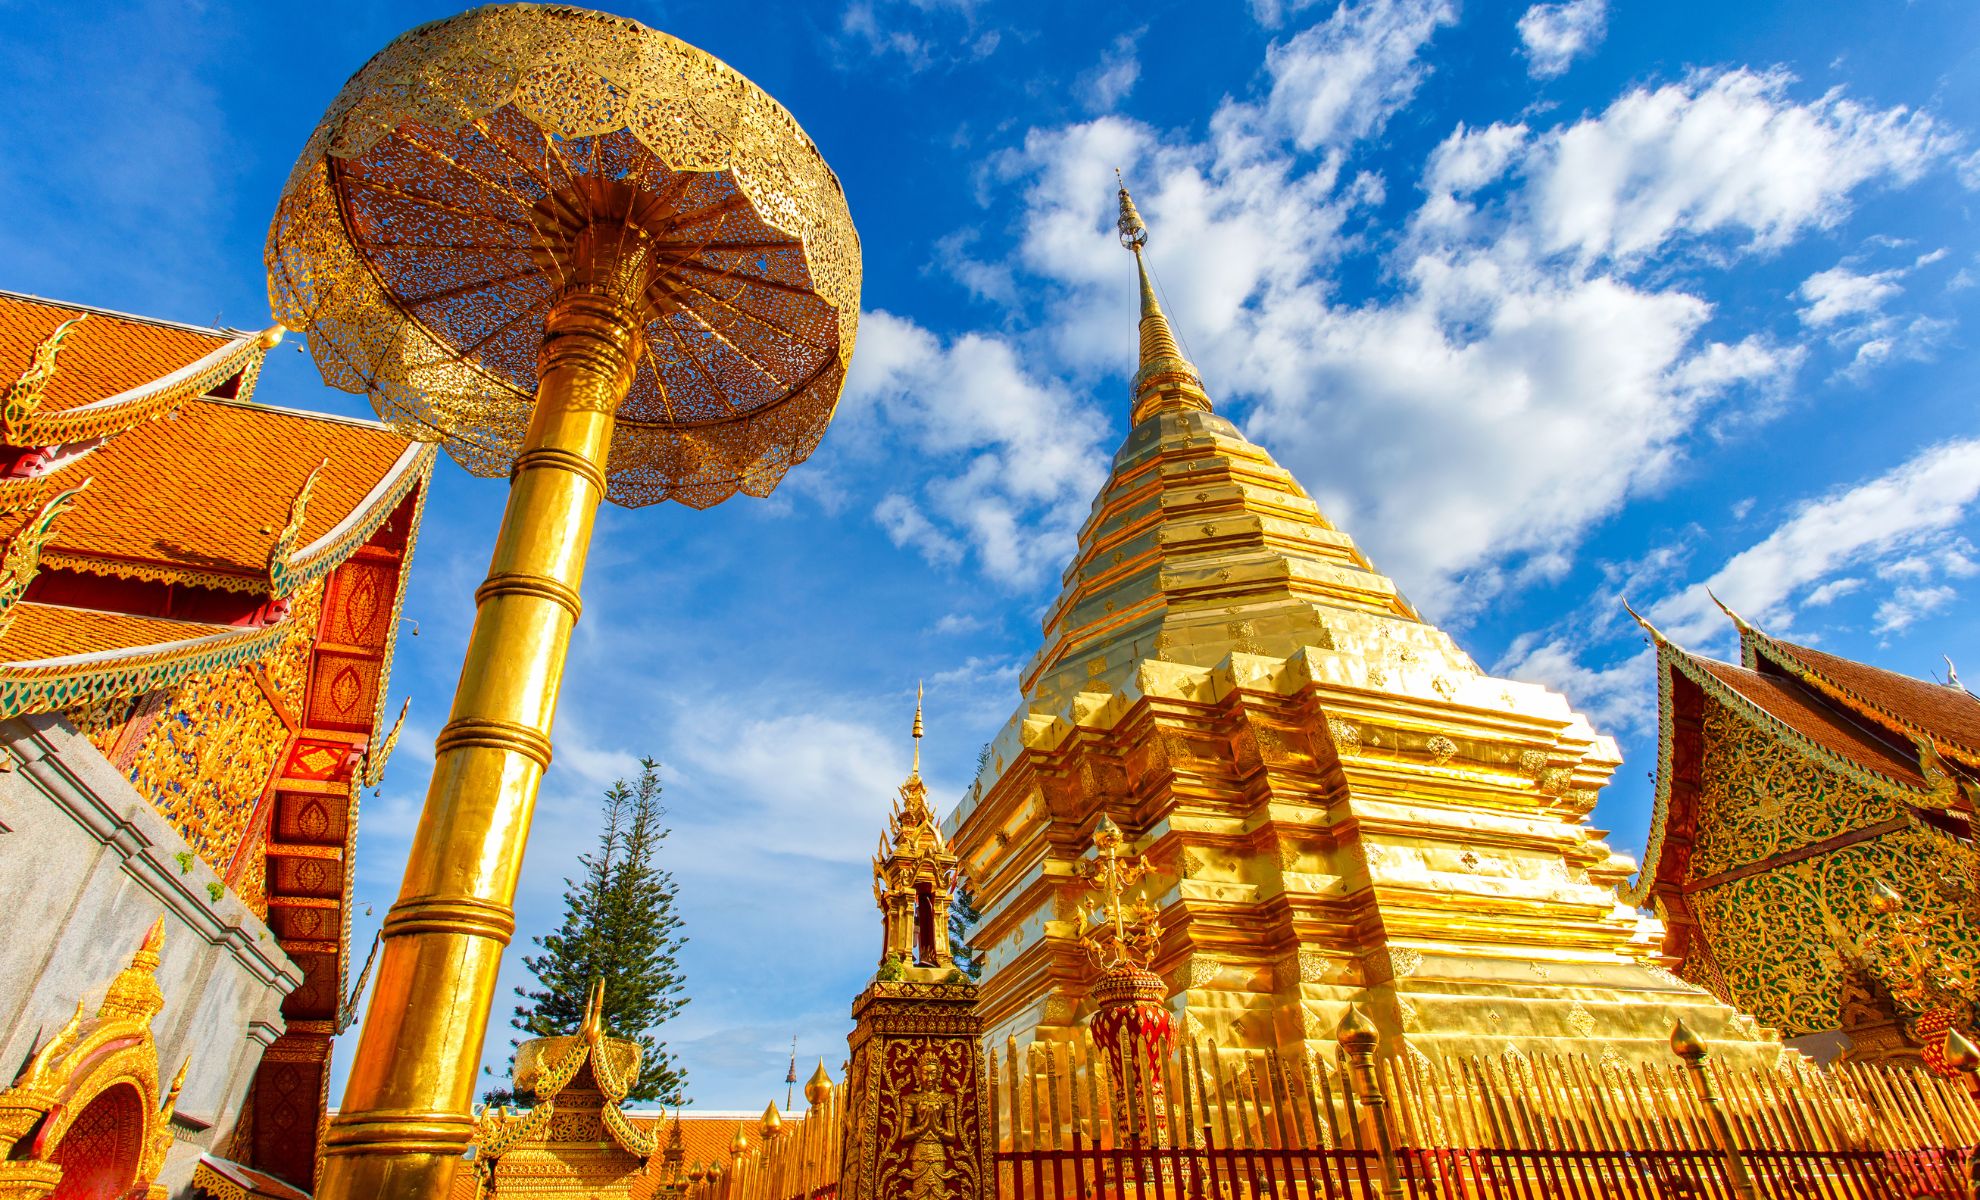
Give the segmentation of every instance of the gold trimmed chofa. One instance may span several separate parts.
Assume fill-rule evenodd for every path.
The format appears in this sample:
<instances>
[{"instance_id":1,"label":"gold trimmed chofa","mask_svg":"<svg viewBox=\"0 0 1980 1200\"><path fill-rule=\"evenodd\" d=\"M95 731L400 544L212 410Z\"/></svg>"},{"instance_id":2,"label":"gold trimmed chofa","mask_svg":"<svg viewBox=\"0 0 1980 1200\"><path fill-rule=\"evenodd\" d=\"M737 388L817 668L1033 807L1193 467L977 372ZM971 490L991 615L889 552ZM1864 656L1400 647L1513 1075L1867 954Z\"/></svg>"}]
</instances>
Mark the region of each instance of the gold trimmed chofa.
<instances>
[{"instance_id":1,"label":"gold trimmed chofa","mask_svg":"<svg viewBox=\"0 0 1980 1200\"><path fill-rule=\"evenodd\" d=\"M46 411L43 397L60 368L59 353L67 336L91 316L86 312L59 324L38 347L30 364L0 402L0 444L17 447L60 447L113 436L143 422L161 417L235 376L257 374L267 351L280 343L285 331L279 324L258 333L238 335L208 353L152 381L76 406Z\"/></svg>"},{"instance_id":2,"label":"gold trimmed chofa","mask_svg":"<svg viewBox=\"0 0 1980 1200\"><path fill-rule=\"evenodd\" d=\"M86 1165L94 1181L108 1186L100 1195L164 1200L164 1188L154 1183L173 1141L169 1126L190 1059L160 1096L157 1049L150 1024L165 1005L156 977L164 937L162 916L151 925L130 964L113 978L94 1017L86 1018L81 1002L70 1020L37 1050L12 1087L0 1093L0 1196L12 1200L38 1200L55 1192L67 1170Z\"/></svg>"}]
</instances>

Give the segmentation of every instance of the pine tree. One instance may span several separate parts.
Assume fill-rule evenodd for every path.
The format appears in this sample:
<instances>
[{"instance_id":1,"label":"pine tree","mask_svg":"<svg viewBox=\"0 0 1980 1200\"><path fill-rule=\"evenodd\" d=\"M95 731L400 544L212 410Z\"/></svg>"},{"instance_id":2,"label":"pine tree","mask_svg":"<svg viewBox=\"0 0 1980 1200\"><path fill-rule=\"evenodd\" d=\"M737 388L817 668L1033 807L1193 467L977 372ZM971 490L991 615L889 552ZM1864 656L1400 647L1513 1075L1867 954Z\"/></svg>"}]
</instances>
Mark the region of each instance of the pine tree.
<instances>
[{"instance_id":1,"label":"pine tree","mask_svg":"<svg viewBox=\"0 0 1980 1200\"><path fill-rule=\"evenodd\" d=\"M597 851L580 856L581 877L566 880L565 917L557 931L533 939L541 952L522 959L537 981L537 989L520 988L512 1025L527 1036L570 1034L578 1029L592 980L603 979L605 1028L613 1035L638 1040L643 1050L640 1076L627 1095L633 1101L681 1104L687 1076L654 1033L688 1002L676 955L685 942L674 906L675 888L671 874L655 862L670 830L664 824L658 763L648 758L636 783L616 782L604 794L603 826ZM498 1090L486 1094L490 1103L532 1099Z\"/></svg>"},{"instance_id":2,"label":"pine tree","mask_svg":"<svg viewBox=\"0 0 1980 1200\"><path fill-rule=\"evenodd\" d=\"M974 898L968 883L964 882L958 888L952 900L948 914L948 935L951 953L954 964L973 980L980 979L983 970L985 954L971 950L968 943L969 932L976 924L980 915L974 906Z\"/></svg>"}]
</instances>

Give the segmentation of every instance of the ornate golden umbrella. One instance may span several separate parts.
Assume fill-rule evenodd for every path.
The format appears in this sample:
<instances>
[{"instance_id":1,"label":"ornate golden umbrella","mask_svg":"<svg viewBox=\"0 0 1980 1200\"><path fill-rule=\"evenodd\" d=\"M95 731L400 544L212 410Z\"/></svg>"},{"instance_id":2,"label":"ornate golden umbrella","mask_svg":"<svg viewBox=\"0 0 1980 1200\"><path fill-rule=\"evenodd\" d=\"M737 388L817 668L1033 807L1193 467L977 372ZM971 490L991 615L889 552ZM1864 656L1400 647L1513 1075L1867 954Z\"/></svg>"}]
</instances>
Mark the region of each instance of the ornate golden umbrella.
<instances>
[{"instance_id":1,"label":"ornate golden umbrella","mask_svg":"<svg viewBox=\"0 0 1980 1200\"><path fill-rule=\"evenodd\" d=\"M319 1196L442 1196L473 1131L469 1109L501 952L513 929L512 900L551 727L591 526L601 497L634 506L671 498L702 508L740 491L763 496L817 445L835 405L856 336L859 245L838 182L791 116L745 78L705 53L631 21L567 7L500 4L415 29L396 40L348 81L308 143L283 193L265 251L276 318L306 334L326 382L370 395L380 415L414 437L440 441L469 471L513 480L450 718L437 739L435 770L400 897L386 921L376 984L340 1113L327 1134Z\"/></svg>"}]
</instances>

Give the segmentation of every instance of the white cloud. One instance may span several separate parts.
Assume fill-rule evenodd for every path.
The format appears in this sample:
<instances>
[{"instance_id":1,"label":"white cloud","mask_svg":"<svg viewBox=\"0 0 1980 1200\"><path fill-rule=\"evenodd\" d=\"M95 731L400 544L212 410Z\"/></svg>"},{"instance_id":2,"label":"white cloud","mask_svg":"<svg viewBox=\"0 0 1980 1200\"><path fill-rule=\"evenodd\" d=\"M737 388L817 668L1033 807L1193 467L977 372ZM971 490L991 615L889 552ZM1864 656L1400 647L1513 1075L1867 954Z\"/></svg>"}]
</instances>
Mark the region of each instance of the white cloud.
<instances>
[{"instance_id":1,"label":"white cloud","mask_svg":"<svg viewBox=\"0 0 1980 1200\"><path fill-rule=\"evenodd\" d=\"M1801 608L1823 607L1860 590L1866 582L1860 578L1847 576L1831 580L1811 590L1801 601Z\"/></svg>"},{"instance_id":2,"label":"white cloud","mask_svg":"<svg viewBox=\"0 0 1980 1200\"><path fill-rule=\"evenodd\" d=\"M1897 282L1905 273L1901 268L1869 273L1858 273L1843 264L1812 275L1802 283L1796 293L1796 297L1808 302L1798 313L1804 324L1817 328L1831 326L1844 319L1879 314L1884 304L1904 290Z\"/></svg>"},{"instance_id":3,"label":"white cloud","mask_svg":"<svg viewBox=\"0 0 1980 1200\"><path fill-rule=\"evenodd\" d=\"M1337 148L1378 131L1392 113L1409 101L1429 69L1418 56L1438 27L1455 22L1456 10L1447 0L1363 0L1359 3L1342 3L1329 19L1269 48L1265 65L1272 82L1264 108L1271 121L1305 151L1318 147Z\"/></svg>"},{"instance_id":4,"label":"white cloud","mask_svg":"<svg viewBox=\"0 0 1980 1200\"><path fill-rule=\"evenodd\" d=\"M1921 618L1943 608L1957 596L1955 590L1946 584L1925 586L1902 586L1896 589L1889 598L1879 604L1874 615L1876 633L1897 633Z\"/></svg>"},{"instance_id":5,"label":"white cloud","mask_svg":"<svg viewBox=\"0 0 1980 1200\"><path fill-rule=\"evenodd\" d=\"M913 547L930 562L940 565L953 565L961 561L964 551L962 543L944 533L933 524L908 497L896 492L887 494L875 507L872 514L896 547Z\"/></svg>"},{"instance_id":6,"label":"white cloud","mask_svg":"<svg viewBox=\"0 0 1980 1200\"><path fill-rule=\"evenodd\" d=\"M1951 327L1951 322L1923 315L1900 316L1886 311L1886 305L1905 291L1899 281L1916 270L1938 261L1945 255L1944 249L1918 255L1911 264L1873 272L1860 272L1845 263L1811 275L1797 290L1796 297L1808 302L1798 313L1805 326L1822 332L1831 345L1855 352L1839 375L1860 383L1877 366L1894 360L1928 358Z\"/></svg>"},{"instance_id":7,"label":"white cloud","mask_svg":"<svg viewBox=\"0 0 1980 1200\"><path fill-rule=\"evenodd\" d=\"M1768 627L1787 628L1796 610L1795 596L1804 595L1803 602L1828 603L1839 596L1837 577L1868 564L1897 566L1896 574L1912 581L1900 584L1878 616L1880 627L1898 628L1944 602L1925 578L1963 574L1972 563L1967 545L1953 532L1980 497L1980 438L1949 441L1933 446L1877 478L1802 504L1765 538L1737 554L1707 580L1655 604L1648 615L1680 643L1709 637L1723 625L1706 589L1747 618ZM1923 572L1905 565L1916 559Z\"/></svg>"},{"instance_id":8,"label":"white cloud","mask_svg":"<svg viewBox=\"0 0 1980 1200\"><path fill-rule=\"evenodd\" d=\"M1103 478L1097 452L1103 423L1060 385L1027 372L1014 345L993 335L967 334L947 343L907 318L877 310L862 317L861 347L845 387L843 423L853 427L848 438L871 453L914 462L923 481L916 497L897 490L880 501L873 514L897 545L912 545L932 561L952 564L968 549L989 577L1014 586L1029 583L1068 557L1079 517Z\"/></svg>"},{"instance_id":9,"label":"white cloud","mask_svg":"<svg viewBox=\"0 0 1980 1200\"><path fill-rule=\"evenodd\" d=\"M938 635L959 635L977 632L990 627L992 623L977 615L958 612L949 612L940 617L931 630Z\"/></svg>"},{"instance_id":10,"label":"white cloud","mask_svg":"<svg viewBox=\"0 0 1980 1200\"><path fill-rule=\"evenodd\" d=\"M1866 183L1908 183L1956 146L1956 138L1925 114L1900 106L1881 110L1865 107L1834 89L1809 102L1797 102L1788 93L1794 78L1783 71L1734 70L1698 73L1681 82L1631 90L1601 113L1549 134L1525 165L1531 177L1525 193L1541 249L1591 262L1607 257L1630 263L1659 250L1675 239L1723 233L1745 236L1754 249L1775 249L1809 228L1830 226L1847 211L1851 194Z\"/></svg>"},{"instance_id":11,"label":"white cloud","mask_svg":"<svg viewBox=\"0 0 1980 1200\"><path fill-rule=\"evenodd\" d=\"M1607 11L1606 0L1570 0L1564 3L1536 4L1526 10L1516 25L1527 57L1529 74L1536 78L1549 79L1564 73L1575 58L1590 51L1601 42L1606 29Z\"/></svg>"},{"instance_id":12,"label":"white cloud","mask_svg":"<svg viewBox=\"0 0 1980 1200\"><path fill-rule=\"evenodd\" d=\"M1525 145L1529 130L1524 124L1510 125L1497 123L1482 129L1472 129L1461 123L1433 152L1425 172L1424 191L1431 193L1467 194L1500 177Z\"/></svg>"},{"instance_id":13,"label":"white cloud","mask_svg":"<svg viewBox=\"0 0 1980 1200\"><path fill-rule=\"evenodd\" d=\"M1089 111L1100 113L1111 111L1132 91L1140 75L1138 41L1145 29L1119 35L1103 55L1099 63L1080 77L1079 88L1083 102Z\"/></svg>"}]
</instances>

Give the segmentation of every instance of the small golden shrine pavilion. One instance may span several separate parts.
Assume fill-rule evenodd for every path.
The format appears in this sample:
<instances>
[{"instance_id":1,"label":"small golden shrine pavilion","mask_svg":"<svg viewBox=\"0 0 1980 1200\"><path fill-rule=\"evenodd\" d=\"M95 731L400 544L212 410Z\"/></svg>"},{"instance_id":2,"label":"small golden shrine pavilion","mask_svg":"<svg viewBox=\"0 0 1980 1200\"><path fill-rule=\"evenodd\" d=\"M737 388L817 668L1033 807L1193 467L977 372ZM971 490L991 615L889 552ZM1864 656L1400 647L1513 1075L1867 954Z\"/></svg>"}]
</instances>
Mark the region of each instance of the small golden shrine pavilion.
<instances>
[{"instance_id":1,"label":"small golden shrine pavilion","mask_svg":"<svg viewBox=\"0 0 1980 1200\"><path fill-rule=\"evenodd\" d=\"M66 1112L93 1104L46 1039L85 995L97 995L155 920L160 944L146 943L162 997L157 1054L169 1072L185 1065L156 1182L178 1192L204 1155L239 1160L241 1178L270 1174L308 1188L327 1097L329 1047L350 982L351 857L360 789L377 779L398 728L386 729L386 687L405 581L434 455L379 424L265 406L253 399L260 367L284 332L215 330L0 292L0 368L12 382L0 411L0 895L8 896L10 936L0 950L0 1060L17 1065L35 1053L41 1091ZM147 1147L162 1115L130 1130Z\"/></svg>"},{"instance_id":2,"label":"small golden shrine pavilion","mask_svg":"<svg viewBox=\"0 0 1980 1200\"><path fill-rule=\"evenodd\" d=\"M1664 968L1661 927L1615 896L1635 866L1586 822L1620 755L1560 694L1486 673L1400 594L1272 456L1216 411L1201 376L1181 350L1143 265L1140 277L1139 365L1130 387L1130 425L1043 625L1043 646L1023 673L1021 706L988 748L983 772L946 822L983 917L971 943L987 954L981 1002L990 1041L1075 1038L1092 1002L1093 971L1082 950L1084 882L1078 867L1109 817L1153 870L1139 886L1158 911L1161 943L1153 958L1176 1016L1196 1036L1288 1052L1327 1046L1351 1003L1364 1007L1390 1048L1461 1052L1549 1049L1561 1040L1600 1036L1606 1055L1661 1056L1678 1018L1716 1045L1775 1057L1779 1047L1750 1021ZM1119 229L1140 265L1147 231L1124 189Z\"/></svg>"},{"instance_id":3,"label":"small golden shrine pavilion","mask_svg":"<svg viewBox=\"0 0 1980 1200\"><path fill-rule=\"evenodd\" d=\"M1970 1029L1980 994L1980 855L1974 848L1974 810L1980 783L1980 701L1958 684L1921 680L1774 638L1727 611L1740 636L1738 665L1695 655L1655 631L1660 724L1656 801L1643 871L1627 899L1652 905L1669 928L1667 947L1679 974L1820 1052L1858 1059L1931 1055L1948 1026Z\"/></svg>"}]
</instances>

